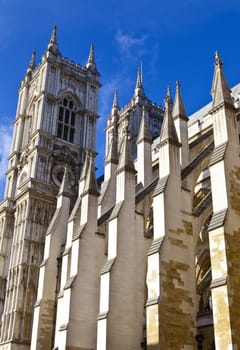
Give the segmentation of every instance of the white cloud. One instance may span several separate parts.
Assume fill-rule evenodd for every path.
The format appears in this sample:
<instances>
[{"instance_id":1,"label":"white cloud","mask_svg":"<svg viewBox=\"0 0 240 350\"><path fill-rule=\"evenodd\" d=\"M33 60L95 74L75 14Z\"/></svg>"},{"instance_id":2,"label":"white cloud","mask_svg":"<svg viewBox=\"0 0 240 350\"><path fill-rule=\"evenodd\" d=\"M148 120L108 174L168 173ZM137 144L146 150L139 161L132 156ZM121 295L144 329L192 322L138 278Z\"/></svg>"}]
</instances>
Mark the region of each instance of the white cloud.
<instances>
[{"instance_id":1,"label":"white cloud","mask_svg":"<svg viewBox=\"0 0 240 350\"><path fill-rule=\"evenodd\" d=\"M111 78L106 81L103 81L103 85L100 91L99 108L99 113L101 117L99 125L103 122L106 122L106 117L110 114L114 96L115 89L117 89L118 93L120 108L124 106L121 103L122 99L124 103L128 103L130 99L133 92L135 82L137 77L137 65L136 68L136 74L131 77L130 75L127 75L127 72L119 71Z\"/></svg>"},{"instance_id":2,"label":"white cloud","mask_svg":"<svg viewBox=\"0 0 240 350\"><path fill-rule=\"evenodd\" d=\"M1 142L0 153L0 199L3 197L3 193L5 181L5 174L7 169L8 163L7 157L9 156L12 138L12 125L0 125L0 138Z\"/></svg>"},{"instance_id":3,"label":"white cloud","mask_svg":"<svg viewBox=\"0 0 240 350\"><path fill-rule=\"evenodd\" d=\"M135 36L126 34L119 30L116 33L115 38L119 54L117 58L116 58L118 69L112 77L108 77L107 81L102 81L103 85L100 91L99 108L100 119L98 121L97 130L97 150L99 154L97 161L100 165L99 159L103 159L105 151L105 129L107 125L107 118L110 114L113 100L115 88L118 91L119 103L121 109L125 104L129 102L134 91L137 75L138 68L143 56L147 51L147 36L144 35L140 36ZM132 69L135 69L135 74L132 74ZM119 58L122 61L119 65ZM101 168L99 164L99 168Z\"/></svg>"},{"instance_id":4,"label":"white cloud","mask_svg":"<svg viewBox=\"0 0 240 350\"><path fill-rule=\"evenodd\" d=\"M122 33L119 29L115 35L115 39L118 45L121 55L122 55L126 58L127 57L134 57L138 59L143 53L145 50L144 46L146 42L147 36L143 35L140 37L135 37L131 35Z\"/></svg>"},{"instance_id":5,"label":"white cloud","mask_svg":"<svg viewBox=\"0 0 240 350\"><path fill-rule=\"evenodd\" d=\"M159 71L159 66L158 62L159 58L159 42L154 42L151 48L151 55L149 61L149 72L151 75L153 80ZM144 73L144 68L143 71Z\"/></svg>"}]
</instances>

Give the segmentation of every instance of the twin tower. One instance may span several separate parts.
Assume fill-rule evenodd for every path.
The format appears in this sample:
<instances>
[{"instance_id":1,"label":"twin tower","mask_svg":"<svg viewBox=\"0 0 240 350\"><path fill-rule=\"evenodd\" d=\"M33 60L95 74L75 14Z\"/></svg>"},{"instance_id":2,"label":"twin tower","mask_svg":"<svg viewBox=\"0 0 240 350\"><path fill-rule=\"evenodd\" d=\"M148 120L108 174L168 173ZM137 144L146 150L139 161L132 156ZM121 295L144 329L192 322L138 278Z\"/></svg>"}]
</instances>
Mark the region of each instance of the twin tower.
<instances>
[{"instance_id":1,"label":"twin tower","mask_svg":"<svg viewBox=\"0 0 240 350\"><path fill-rule=\"evenodd\" d=\"M213 101L188 120L180 92L180 84L176 83L176 92L174 102L168 89L164 109L146 98L139 70L133 96L128 105L120 110L116 91L106 129L106 147L103 179L96 179L94 162L98 100L98 95L101 85L92 46L85 67L61 57L54 27L49 44L40 64L36 67L34 51L20 88L4 199L0 204L0 311L1 317L0 350L141 350L240 349L240 293L240 180L238 106L236 95L240 88L236 87L232 96L226 81L220 56L216 52L212 93Z\"/></svg>"}]
</instances>

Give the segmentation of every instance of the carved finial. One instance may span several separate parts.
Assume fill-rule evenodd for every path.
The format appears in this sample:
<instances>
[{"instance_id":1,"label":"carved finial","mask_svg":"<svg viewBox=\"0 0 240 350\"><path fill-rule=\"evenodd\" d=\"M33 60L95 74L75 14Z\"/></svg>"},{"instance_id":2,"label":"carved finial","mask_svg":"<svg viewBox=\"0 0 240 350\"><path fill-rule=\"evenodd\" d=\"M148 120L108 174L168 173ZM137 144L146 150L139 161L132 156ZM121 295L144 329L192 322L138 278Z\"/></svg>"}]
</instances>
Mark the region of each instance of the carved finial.
<instances>
[{"instance_id":1,"label":"carved finial","mask_svg":"<svg viewBox=\"0 0 240 350\"><path fill-rule=\"evenodd\" d=\"M88 61L89 63L94 64L95 63L94 52L94 48L93 44L91 44L90 49Z\"/></svg>"},{"instance_id":2,"label":"carved finial","mask_svg":"<svg viewBox=\"0 0 240 350\"><path fill-rule=\"evenodd\" d=\"M128 124L126 124L123 129L123 138L122 145L119 158L118 171L118 172L123 171L127 171L134 172L135 174L135 169L133 161L131 154L129 139L129 131Z\"/></svg>"},{"instance_id":3,"label":"carved finial","mask_svg":"<svg viewBox=\"0 0 240 350\"><path fill-rule=\"evenodd\" d=\"M218 51L216 51L215 54L215 66L213 80L211 94L212 92L213 102L213 108L223 103L233 106L234 106L233 101L231 95L231 91L229 88L223 69L223 62Z\"/></svg>"},{"instance_id":4,"label":"carved finial","mask_svg":"<svg viewBox=\"0 0 240 350\"><path fill-rule=\"evenodd\" d=\"M86 68L96 71L95 55L94 54L94 45L92 44L91 43L90 48L88 60L86 66Z\"/></svg>"},{"instance_id":5,"label":"carved finial","mask_svg":"<svg viewBox=\"0 0 240 350\"><path fill-rule=\"evenodd\" d=\"M183 101L181 95L180 90L180 86L181 86L179 81L176 81L176 92L173 107L172 115L174 119L177 118L181 118L185 120L188 120L186 112Z\"/></svg>"},{"instance_id":6,"label":"carved finial","mask_svg":"<svg viewBox=\"0 0 240 350\"><path fill-rule=\"evenodd\" d=\"M165 107L172 105L172 99L171 94L170 85L168 85L167 90L167 94L164 101L165 103Z\"/></svg>"},{"instance_id":7,"label":"carved finial","mask_svg":"<svg viewBox=\"0 0 240 350\"><path fill-rule=\"evenodd\" d=\"M145 106L143 106L142 113L142 117L140 126L137 141L137 143L139 143L143 141L151 143L152 141L151 133L150 132L146 118L146 110Z\"/></svg>"},{"instance_id":8,"label":"carved finial","mask_svg":"<svg viewBox=\"0 0 240 350\"><path fill-rule=\"evenodd\" d=\"M170 84L169 84L167 88L167 96L170 97L171 97Z\"/></svg>"},{"instance_id":9,"label":"carved finial","mask_svg":"<svg viewBox=\"0 0 240 350\"><path fill-rule=\"evenodd\" d=\"M50 40L48 46L48 50L55 54L58 54L59 53L57 39L57 28L56 24L54 24Z\"/></svg>"},{"instance_id":10,"label":"carved finial","mask_svg":"<svg viewBox=\"0 0 240 350\"><path fill-rule=\"evenodd\" d=\"M138 69L137 76L135 91L134 93L135 97L141 97L139 96L144 97L145 95L144 90L142 82L142 69L141 64Z\"/></svg>"},{"instance_id":11,"label":"carved finial","mask_svg":"<svg viewBox=\"0 0 240 350\"><path fill-rule=\"evenodd\" d=\"M112 119L112 115L113 116L117 117L118 115L119 107L118 98L118 94L116 88L115 90L113 100L113 102L111 110L110 120L112 121L115 119Z\"/></svg>"},{"instance_id":12,"label":"carved finial","mask_svg":"<svg viewBox=\"0 0 240 350\"><path fill-rule=\"evenodd\" d=\"M118 161L118 153L117 144L116 131L113 127L110 131L109 136L109 142L108 151L105 160L105 164L109 162L117 163Z\"/></svg>"},{"instance_id":13,"label":"carved finial","mask_svg":"<svg viewBox=\"0 0 240 350\"><path fill-rule=\"evenodd\" d=\"M141 64L138 69L137 78L136 84L136 88L142 88L142 69Z\"/></svg>"},{"instance_id":14,"label":"carved finial","mask_svg":"<svg viewBox=\"0 0 240 350\"><path fill-rule=\"evenodd\" d=\"M223 65L223 61L221 59L219 51L216 51L215 54L215 65L222 66Z\"/></svg>"},{"instance_id":15,"label":"carved finial","mask_svg":"<svg viewBox=\"0 0 240 350\"><path fill-rule=\"evenodd\" d=\"M35 68L36 66L35 62L36 56L36 50L34 49L32 53L32 55L27 69L27 73L28 73L32 72Z\"/></svg>"},{"instance_id":16,"label":"carved finial","mask_svg":"<svg viewBox=\"0 0 240 350\"><path fill-rule=\"evenodd\" d=\"M64 167L64 172L61 184L60 186L58 195L61 195L69 192L69 186L68 179L69 181L68 176L69 176L68 171L68 167L67 162Z\"/></svg>"},{"instance_id":17,"label":"carved finial","mask_svg":"<svg viewBox=\"0 0 240 350\"><path fill-rule=\"evenodd\" d=\"M167 141L178 146L179 146L178 136L177 135L172 115L172 102L170 90L170 88L168 85L167 91L167 95L165 98L165 110L163 122L160 137L160 143Z\"/></svg>"},{"instance_id":18,"label":"carved finial","mask_svg":"<svg viewBox=\"0 0 240 350\"><path fill-rule=\"evenodd\" d=\"M86 180L84 189L84 193L92 194L95 195L99 195L99 193L96 178L95 171L94 158L93 153L89 153L89 164L86 176Z\"/></svg>"},{"instance_id":19,"label":"carved finial","mask_svg":"<svg viewBox=\"0 0 240 350\"><path fill-rule=\"evenodd\" d=\"M119 109L118 96L117 88L116 90L115 88L114 94L113 103L112 107L114 108L114 107L118 109Z\"/></svg>"},{"instance_id":20,"label":"carved finial","mask_svg":"<svg viewBox=\"0 0 240 350\"><path fill-rule=\"evenodd\" d=\"M54 24L52 33L50 41L50 43L55 44L57 43L56 38L56 31L57 29L56 24Z\"/></svg>"},{"instance_id":21,"label":"carved finial","mask_svg":"<svg viewBox=\"0 0 240 350\"><path fill-rule=\"evenodd\" d=\"M33 70L34 68L35 70L36 65L35 61L36 57L36 50L34 49L32 53L31 59L29 64L29 68Z\"/></svg>"},{"instance_id":22,"label":"carved finial","mask_svg":"<svg viewBox=\"0 0 240 350\"><path fill-rule=\"evenodd\" d=\"M80 176L80 180L81 180L85 179L87 174L89 163L89 154L88 150L86 150L85 159L82 169L81 175Z\"/></svg>"}]
</instances>

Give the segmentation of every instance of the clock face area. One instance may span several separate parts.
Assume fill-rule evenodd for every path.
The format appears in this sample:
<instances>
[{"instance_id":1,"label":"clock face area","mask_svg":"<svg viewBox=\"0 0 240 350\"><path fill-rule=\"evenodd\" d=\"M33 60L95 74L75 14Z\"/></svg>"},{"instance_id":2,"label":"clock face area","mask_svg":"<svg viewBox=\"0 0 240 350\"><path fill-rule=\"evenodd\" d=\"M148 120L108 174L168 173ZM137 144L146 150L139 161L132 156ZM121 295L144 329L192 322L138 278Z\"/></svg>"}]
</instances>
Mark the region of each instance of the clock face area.
<instances>
[{"instance_id":1,"label":"clock face area","mask_svg":"<svg viewBox=\"0 0 240 350\"><path fill-rule=\"evenodd\" d=\"M65 166L63 165L57 165L53 168L52 173L52 179L54 183L57 187L60 187L63 177L65 169ZM69 187L71 188L75 185L76 181L76 178L74 173L69 167L68 170L68 179Z\"/></svg>"}]
</instances>

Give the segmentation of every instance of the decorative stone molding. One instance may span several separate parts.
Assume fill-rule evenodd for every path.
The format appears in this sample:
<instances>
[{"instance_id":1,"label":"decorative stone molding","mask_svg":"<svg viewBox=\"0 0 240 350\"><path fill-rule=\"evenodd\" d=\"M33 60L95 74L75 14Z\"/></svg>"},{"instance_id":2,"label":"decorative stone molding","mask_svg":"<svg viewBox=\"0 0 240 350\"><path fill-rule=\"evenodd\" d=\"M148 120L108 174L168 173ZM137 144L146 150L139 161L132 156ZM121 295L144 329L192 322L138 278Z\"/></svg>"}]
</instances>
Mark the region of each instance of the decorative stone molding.
<instances>
[{"instance_id":1,"label":"decorative stone molding","mask_svg":"<svg viewBox=\"0 0 240 350\"><path fill-rule=\"evenodd\" d=\"M219 162L224 159L224 157L227 147L228 142L226 142L216 147L213 152L212 155L209 165L210 166L211 166Z\"/></svg>"},{"instance_id":2,"label":"decorative stone molding","mask_svg":"<svg viewBox=\"0 0 240 350\"><path fill-rule=\"evenodd\" d=\"M225 220L227 212L227 209L223 209L223 210L217 212L213 214L213 215L210 221L208 228L209 231L211 231L224 225Z\"/></svg>"},{"instance_id":3,"label":"decorative stone molding","mask_svg":"<svg viewBox=\"0 0 240 350\"><path fill-rule=\"evenodd\" d=\"M103 274L111 271L111 269L116 259L117 258L112 258L114 259L107 260L105 264L102 269L100 274Z\"/></svg>"},{"instance_id":4,"label":"decorative stone molding","mask_svg":"<svg viewBox=\"0 0 240 350\"><path fill-rule=\"evenodd\" d=\"M226 277L223 277L212 280L210 287L211 289L215 288L220 287L227 284L228 280L229 279L225 276Z\"/></svg>"},{"instance_id":5,"label":"decorative stone molding","mask_svg":"<svg viewBox=\"0 0 240 350\"><path fill-rule=\"evenodd\" d=\"M151 245L147 255L148 255L148 256L159 252L164 240L164 237L160 237L160 238L153 240L153 241Z\"/></svg>"},{"instance_id":6,"label":"decorative stone molding","mask_svg":"<svg viewBox=\"0 0 240 350\"><path fill-rule=\"evenodd\" d=\"M159 179L158 183L157 184L153 193L153 197L158 195L164 192L165 189L167 184L168 178L168 176L164 176L166 177Z\"/></svg>"},{"instance_id":7,"label":"decorative stone molding","mask_svg":"<svg viewBox=\"0 0 240 350\"><path fill-rule=\"evenodd\" d=\"M148 299L145 305L147 307L158 304L159 302L159 297L154 298Z\"/></svg>"}]
</instances>

